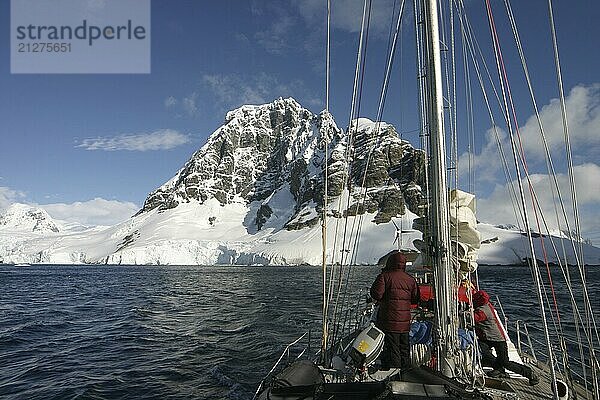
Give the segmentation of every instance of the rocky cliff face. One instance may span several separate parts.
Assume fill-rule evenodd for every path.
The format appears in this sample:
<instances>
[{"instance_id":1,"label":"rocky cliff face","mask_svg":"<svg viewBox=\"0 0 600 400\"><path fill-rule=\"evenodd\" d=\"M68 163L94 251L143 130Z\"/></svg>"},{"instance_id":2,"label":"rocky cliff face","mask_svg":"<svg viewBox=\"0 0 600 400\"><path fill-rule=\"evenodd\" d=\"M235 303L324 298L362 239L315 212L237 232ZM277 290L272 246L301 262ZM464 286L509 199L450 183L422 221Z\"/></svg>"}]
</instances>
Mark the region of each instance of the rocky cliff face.
<instances>
[{"instance_id":1,"label":"rocky cliff face","mask_svg":"<svg viewBox=\"0 0 600 400\"><path fill-rule=\"evenodd\" d=\"M243 106L228 113L224 125L214 132L203 147L199 149L174 177L148 196L140 213L155 209L164 210L175 208L180 204L195 201L202 203L211 198L217 199L222 205L239 202L255 205L251 208L254 215L246 219L248 229L260 230L271 218L276 218L273 212L274 194L286 188L293 197L294 209L291 218L283 222L282 227L289 230L299 229L317 224L323 205L325 141L328 145L327 171L328 175L329 214L340 217L346 214L376 213L375 223L389 222L390 218L404 213L405 206L416 213L421 196L420 188L423 180L423 153L413 148L408 142L400 140L393 126L384 123L376 124L366 119L359 119L345 132L338 128L332 116L324 112L316 115L304 108L293 99L289 98L258 106ZM334 200L347 193L341 211ZM350 189L344 193L346 181Z\"/></svg>"}]
</instances>

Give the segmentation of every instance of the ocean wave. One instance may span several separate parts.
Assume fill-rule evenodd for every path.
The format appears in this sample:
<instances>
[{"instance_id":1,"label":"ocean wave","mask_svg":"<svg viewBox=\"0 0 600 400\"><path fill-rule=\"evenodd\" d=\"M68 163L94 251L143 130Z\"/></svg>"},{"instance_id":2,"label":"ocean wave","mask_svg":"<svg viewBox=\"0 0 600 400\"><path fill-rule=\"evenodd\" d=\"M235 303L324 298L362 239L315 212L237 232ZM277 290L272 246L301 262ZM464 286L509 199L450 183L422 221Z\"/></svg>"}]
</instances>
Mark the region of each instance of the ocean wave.
<instances>
[{"instance_id":1,"label":"ocean wave","mask_svg":"<svg viewBox=\"0 0 600 400\"><path fill-rule=\"evenodd\" d=\"M320 327L320 279L313 269L290 269L238 267L232 276L224 267L204 267L199 275L194 267L160 268L139 266L134 269L106 266L101 269L53 266L51 271L32 266L26 274L15 276L11 282L0 282L0 399L91 398L95 399L140 398L151 399L182 398L246 400L251 398L258 384L282 352L284 347L306 331ZM526 283L530 278L528 269L504 267L499 271L488 268L480 272L480 283L493 297L497 294L509 319L510 330L518 319L527 320L532 335L542 328L536 316L539 312L535 293ZM370 285L377 271L369 268L357 268L355 281L349 291ZM600 272L589 270L588 280L599 288ZM565 329L572 332L574 327L572 320L561 314ZM563 288L556 285L557 299L567 299ZM256 280L250 282L244 275L245 270ZM226 281L227 289L217 288ZM598 298L593 298L596 311ZM69 285L76 281L77 289ZM98 283L100 273L103 284Z\"/></svg>"}]
</instances>

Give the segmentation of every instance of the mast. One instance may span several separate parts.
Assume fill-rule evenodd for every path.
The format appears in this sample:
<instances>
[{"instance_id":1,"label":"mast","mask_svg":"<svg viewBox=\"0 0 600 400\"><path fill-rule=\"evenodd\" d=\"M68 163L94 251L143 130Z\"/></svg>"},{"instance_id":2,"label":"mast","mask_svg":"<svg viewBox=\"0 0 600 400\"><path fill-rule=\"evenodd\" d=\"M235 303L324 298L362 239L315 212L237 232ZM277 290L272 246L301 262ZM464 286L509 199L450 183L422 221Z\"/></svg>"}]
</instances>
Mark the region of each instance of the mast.
<instances>
[{"instance_id":1,"label":"mast","mask_svg":"<svg viewBox=\"0 0 600 400\"><path fill-rule=\"evenodd\" d=\"M454 377L455 362L454 358L456 344L458 340L456 326L454 308L452 280L453 275L450 260L450 225L449 218L445 138L444 123L443 95L437 0L423 0L423 6L425 37L424 48L426 71L426 117L429 124L430 182L430 190L431 200L428 212L431 229L429 249L434 271L436 298L436 316L438 351L437 369L448 377Z\"/></svg>"}]
</instances>

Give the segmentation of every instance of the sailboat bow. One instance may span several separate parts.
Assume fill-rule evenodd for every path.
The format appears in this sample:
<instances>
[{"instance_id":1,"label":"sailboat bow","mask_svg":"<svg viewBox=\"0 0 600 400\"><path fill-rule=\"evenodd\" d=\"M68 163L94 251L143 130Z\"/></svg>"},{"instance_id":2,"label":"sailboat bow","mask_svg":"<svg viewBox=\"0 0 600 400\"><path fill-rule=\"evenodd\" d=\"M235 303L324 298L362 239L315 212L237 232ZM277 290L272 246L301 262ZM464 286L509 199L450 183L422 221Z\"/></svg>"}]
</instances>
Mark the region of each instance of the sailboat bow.
<instances>
[{"instance_id":1,"label":"sailboat bow","mask_svg":"<svg viewBox=\"0 0 600 400\"><path fill-rule=\"evenodd\" d=\"M350 115L344 156L348 162L344 170L334 172L347 184L341 194L329 195L327 181L331 159L327 130L323 130L325 192L321 212L323 243L322 270L322 318L321 341L315 354L310 351L310 335L305 335L289 345L257 390L255 399L415 399L419 398L526 399L600 398L600 366L596 354L600 339L585 284L585 272L580 242L572 241L582 285L583 300L578 305L568 266L559 262L571 299L578 340L577 345L567 346L557 310L551 310L547 289L554 291L551 282L544 284L540 271L548 262L530 265L543 328L540 333L546 352L542 360L537 358L526 323L518 321L516 327L516 346L510 339L507 321L491 307L491 316L506 339L508 357L504 366L521 374L493 374L474 329L478 322L473 297L479 285L478 256L481 246L497 241L498 237L483 240L477 226L475 195L458 189L456 53L461 51L464 64L466 92L472 97L472 87L479 86L494 130L499 129L490 104L490 97L497 98L510 140L514 171L519 185L513 192L517 217L522 220L531 260L538 260L526 197L528 190L535 211L537 198L530 181L525 155L519 145L518 129L510 87L491 2L486 0L485 5L498 79L493 81L462 1L413 0L417 58L419 130L424 168L411 234L418 231L423 234L406 249L403 237L408 231L402 218L399 226L391 217L395 235L391 244L399 247L377 260L384 267L390 255L401 251L412 265L411 271L421 288L419 304L411 310L411 358L409 367L383 369L379 357L383 349L385 333L376 323L377 305L364 291L355 296L348 292L359 249L361 226L368 205L365 201L369 188L366 176L371 167L372 154L354 154L354 141L368 142L372 150L388 131L382 119L393 63L407 1L394 2L385 72L375 120L364 130L365 120L359 118L372 0L365 0L359 33ZM504 0L508 17L527 77L530 82L510 1ZM327 87L326 112L329 113L329 72L331 3L327 0ZM548 0L558 78L560 82L560 69L553 23L552 3ZM499 151L508 180L511 175L506 155L499 144ZM304 342L308 344L294 357L291 349ZM394 178L391 184L406 189L406 182ZM473 105L467 102L468 121L472 119ZM547 320L553 320L556 332L553 338ZM469 171L469 186L473 192L473 172ZM390 166L397 178L401 166ZM461 39L462 48L456 47L456 37ZM486 86L492 86L493 96L486 91ZM472 120L466 130L473 131ZM483 82L486 74L490 82ZM579 359L579 367L572 366Z\"/></svg>"}]
</instances>

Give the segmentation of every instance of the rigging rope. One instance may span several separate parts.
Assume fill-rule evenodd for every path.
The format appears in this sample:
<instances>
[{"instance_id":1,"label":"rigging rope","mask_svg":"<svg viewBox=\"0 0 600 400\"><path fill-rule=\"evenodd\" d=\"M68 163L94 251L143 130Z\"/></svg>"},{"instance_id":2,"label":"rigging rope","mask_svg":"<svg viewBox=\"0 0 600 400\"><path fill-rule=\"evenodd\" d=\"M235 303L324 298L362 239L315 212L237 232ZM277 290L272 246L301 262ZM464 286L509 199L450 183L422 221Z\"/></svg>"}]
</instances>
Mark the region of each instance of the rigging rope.
<instances>
[{"instance_id":1,"label":"rigging rope","mask_svg":"<svg viewBox=\"0 0 600 400\"><path fill-rule=\"evenodd\" d=\"M465 84L466 111L468 143L467 147L468 155L468 184L469 192L474 194L474 154L474 120L472 98L471 79L467 54L469 50L461 13L462 0L457 5L457 9L460 31L462 61L463 63L463 76ZM485 374L481 360L481 355L479 351L474 351L474 355L472 358L472 370L470 383L471 387L481 389L485 387ZM468 326L475 327L474 314L474 310L470 307L468 315ZM468 301L472 305L472 291L469 286L466 291ZM475 350L479 349L478 338L475 334L473 344ZM467 275L469 284L472 284L472 275L470 270ZM479 284L478 279L477 270L475 270L475 277L477 281L477 288ZM453 0L449 0L451 8Z\"/></svg>"},{"instance_id":2,"label":"rigging rope","mask_svg":"<svg viewBox=\"0 0 600 400\"><path fill-rule=\"evenodd\" d=\"M462 0L460 3L459 16L461 19L461 28L465 31L469 52L478 80L478 81L486 107L502 165L503 171L511 199L511 203L515 216L515 220L520 231L522 231L523 218L522 211L515 206L519 200L513 185L514 180L512 176L502 142L498 126L494 117L483 79L483 75L476 57L476 53L480 58L484 69L492 90L500 108L502 107L498 92L496 88L481 49L477 41L470 23L467 17ZM503 116L506 122L506 115Z\"/></svg>"},{"instance_id":3,"label":"rigging rope","mask_svg":"<svg viewBox=\"0 0 600 400\"><path fill-rule=\"evenodd\" d=\"M558 215L558 210L556 206L556 202L557 196L567 227L567 231L571 232L568 219L554 167L548 146L542 122L533 91L530 77L521 43L509 0L505 0L505 4L521 60L534 110L540 131L540 134L545 151L545 155L549 177L554 185L551 186L557 222L560 231L560 219ZM582 344L579 329L578 317L580 318L579 311L575 301L574 295L571 295L572 306L575 322L575 326L578 339L580 355L582 361L584 360ZM565 272L560 261L560 257L550 235L549 236L563 273L569 289L571 284L568 265ZM580 263L574 240L570 239L578 267ZM564 243L561 235L560 240L565 260L567 259ZM589 345L593 349L593 345L590 341L590 336L586 334ZM544 225L549 235L550 234L548 226L544 219ZM586 372L584 367L584 382ZM565 261L566 265L569 262Z\"/></svg>"},{"instance_id":4,"label":"rigging rope","mask_svg":"<svg viewBox=\"0 0 600 400\"><path fill-rule=\"evenodd\" d=\"M322 285L323 293L322 328L322 339L321 354L325 357L325 351L327 347L328 329L327 324L328 312L327 289L327 226L328 204L328 148L329 144L328 137L330 126L329 125L324 129L325 133L324 146L324 160L323 164L324 172L323 214L322 217ZM327 121L329 124L329 100L330 78L330 31L331 9L331 0L327 0L327 33L326 56L326 109L325 107Z\"/></svg>"},{"instance_id":5,"label":"rigging rope","mask_svg":"<svg viewBox=\"0 0 600 400\"><path fill-rule=\"evenodd\" d=\"M462 0L459 0L459 17L461 29L466 40L467 49L474 67L485 105L487 110L499 155L508 190L509 195L512 201L510 202L515 216L515 220L520 231L524 230L521 227L523 219L522 211L516 207L518 197L513 184L514 181L504 152L501 138L491 107L482 75L476 55L480 57L489 82L498 104L502 107L499 96L486 63L485 58L474 33L466 13ZM478 283L478 274L476 270L476 278ZM521 241L525 240L520 236ZM515 253L519 257L517 261L520 261L520 257ZM506 114L504 118L506 122Z\"/></svg>"},{"instance_id":6,"label":"rigging rope","mask_svg":"<svg viewBox=\"0 0 600 400\"><path fill-rule=\"evenodd\" d=\"M532 237L532 233L527 216L527 209L517 154L519 153L515 142L511 123L508 117L509 109L509 98L512 107L512 99L510 93L510 88L503 60L498 36L491 7L490 1L486 0L486 6L491 35L494 46L494 52L504 100L504 110L506 111L509 131L513 150L513 157L517 173L519 190L528 239L533 266L532 270L536 286L542 321L548 354L554 398L558 399L556 384L556 376L553 351L550 339L546 318L546 314L541 289L542 285L536 259ZM513 106L512 109L514 119L516 134L520 135ZM524 164L525 172L527 176L526 164Z\"/></svg>"},{"instance_id":7,"label":"rigging rope","mask_svg":"<svg viewBox=\"0 0 600 400\"><path fill-rule=\"evenodd\" d=\"M568 122L560 62L554 18L552 0L548 0L548 4L549 20L551 29L557 81L560 99L562 123L569 174L569 181L571 192L573 211L573 216L575 224L576 234L579 246L579 255L583 264L578 266L582 282L584 301L586 304L587 327L591 334L592 326L595 330L596 336L598 336L598 332L591 305L587 289L583 248L583 244L581 238L581 230L576 189L569 130L568 126ZM597 381L597 370L595 367L592 371L594 374L594 387L597 397L600 397L600 388ZM590 350L593 360L594 356L592 347Z\"/></svg>"},{"instance_id":8,"label":"rigging rope","mask_svg":"<svg viewBox=\"0 0 600 400\"><path fill-rule=\"evenodd\" d=\"M467 142L468 164L468 189L470 193L475 193L474 160L474 154L475 148L474 139L475 135L474 130L474 121L473 104L471 78L469 64L467 55L469 50L465 31L462 25L462 20L459 7L458 11L459 17L459 24L461 31L461 50L463 66L463 77L465 84L465 96L466 100L465 105L466 111L468 141Z\"/></svg>"},{"instance_id":9,"label":"rigging rope","mask_svg":"<svg viewBox=\"0 0 600 400\"><path fill-rule=\"evenodd\" d=\"M389 80L393 63L395 56L395 52L400 31L402 19L404 12L405 0L402 0L399 11L393 39L388 50L387 62L382 86L374 130L375 136L375 142L369 149L366 160L361 183L361 192L357 205L363 205L363 211L358 218L358 225L355 230L354 222L353 224L351 235L355 238L352 247L352 256L351 265L356 264L360 240L360 234L366 210L364 204L367 193L366 180L371 157L375 149L381 140L380 130L382 117L389 85ZM350 278L351 267L348 271L347 279ZM371 137L369 137L367 142L371 142ZM345 299L346 293L343 294ZM356 217L353 221L356 222Z\"/></svg>"},{"instance_id":10,"label":"rigging rope","mask_svg":"<svg viewBox=\"0 0 600 400\"><path fill-rule=\"evenodd\" d=\"M544 321L544 328L552 369L554 375L554 363L552 359L552 349L546 324L541 292L542 288L546 294L537 266L531 235L532 231L527 220L527 208L525 204L519 165L523 167L528 184L538 229L541 234L540 219L549 235L550 231L543 214L538 215L538 209L541 213L541 206L533 187L528 170L516 116L515 108L511 94L498 37L489 1L486 0L486 4L494 48L494 54L502 91L502 102L496 90L485 62L483 64L487 73L495 95L503 111L503 116L509 129L514 161L518 176L517 181L519 188L522 206L521 215L526 225L526 230L530 244L534 270L532 272L537 284L539 301ZM343 232L342 249L337 271L339 275L337 282L337 290L334 290L334 280L335 260L338 255L335 250L338 234L338 226L340 218L336 218L336 232L334 242L334 251L332 255L332 267L330 271L329 289L325 297L325 279L324 283L324 298L327 298L327 306L334 298L334 293L337 292L332 326L335 330L332 338L336 339L338 326L342 316L344 306L346 302L346 293L352 270L351 263L356 262L361 229L364 216L364 203L367 191L365 185L366 176L370 159L374 146L370 150L367 157L367 161L364 167L360 199L355 206L355 213L351 228L348 234L348 220L346 216ZM371 10L371 0L365 0L357 60L351 110L350 116L348 141L346 145L346 149L348 164L345 170L348 189L346 200L347 204L346 209L350 211L350 205L352 190L352 171L351 162L353 158L353 144L359 127L358 120L353 125L353 121L360 115L361 98L362 93ZM496 137L496 141L501 153L504 167L508 167L502 149L502 145L486 94L481 72L475 59L476 49L482 54L477 42L473 37L472 30L465 14L463 23L463 0L457 0L460 6L458 14L461 28L461 37L463 41L463 58L465 62L465 77L466 87L465 91L469 100L467 107L467 115L471 121L467 128L474 133L473 110L469 69L466 62L468 51L474 62L475 69L485 100ZM381 139L380 134L380 125L387 92L390 66L393 60L396 37L393 45L394 51L389 52L386 61L386 74L384 78L375 127L376 145ZM509 17L521 59L523 67L526 72L527 81L543 138L544 134L532 89L520 41L510 6L510 2L505 0ZM586 301L585 309L588 320L587 329L583 329L585 336L594 344L591 337L592 325L598 340L598 334L587 291L583 294ZM448 98L453 97L453 103L449 106L453 107L453 114L450 125L453 131L453 146L452 150L457 160L456 125L456 87L452 92L448 89ZM560 326L560 318L548 262L548 258L543 239L541 244L545 259L547 272L559 326ZM577 305L574 301L573 289L570 282L568 264L564 269L559 256L559 264L567 282L567 287L574 303L574 314L581 317ZM559 189L556 174L550 156L548 163L554 180L558 197L562 208L568 231L571 232ZM328 25L327 70L327 110L329 106L329 25ZM574 251L576 258L583 257L580 229L576 229L580 251ZM422 119L421 124L421 139L426 142L428 134L426 123ZM453 85L455 85L454 42L454 31L452 27L452 48ZM345 290L341 299L341 288L344 281L344 267L348 263L345 280ZM505 168L505 174L508 183L513 182L509 169ZM568 126L566 126L566 110L563 110L563 114L565 134L568 135ZM582 280L585 285L585 268L579 267ZM560 67L558 63L558 54L555 42L555 53L558 72L560 76ZM421 67L422 63L418 59L417 63L419 74L419 79L422 79ZM398 16L398 27L399 27L404 4L403 0L401 10ZM338 198L338 211L342 210L341 206L343 195ZM562 82L560 80L561 100L564 104L564 95L562 91ZM471 170L469 170L470 186L474 184L475 179L471 177ZM552 237L549 236L554 251L558 253ZM448 87L448 67L446 63L446 82ZM366 21L366 35L365 32L365 12L368 8L368 14ZM456 163L455 176L455 181L458 181L458 172ZM509 185L512 194L517 197L513 186ZM572 164L569 168L570 178L572 177L573 169ZM472 143L469 139L469 148L474 148L474 138ZM549 151L544 137L545 149L549 156ZM327 217L327 210L324 206L324 221ZM452 0L449 0L450 6L450 13L452 16ZM341 328L343 331L346 321L345 316ZM342 306L338 313L338 306L341 301ZM597 361L590 363L594 366L598 365ZM416 36L419 37L419 29L416 29ZM328 1L328 24L329 20L329 0ZM548 0L551 14L551 0ZM513 123L516 136L516 141L513 132ZM578 224L578 216L576 215L576 224ZM418 27L418 22L415 17L415 23ZM557 221L560 225L560 220L557 215ZM421 108L425 100L421 100ZM421 89L419 95L423 98ZM327 165L327 155L324 163ZM468 164L472 165L470 157ZM332 346L336 340L331 340ZM394 16L395 10L392 14L392 21ZM574 194L574 185L571 190ZM562 327L559 328L562 336ZM565 364L569 361L567 356ZM394 2L394 10L397 3ZM576 209L576 197L574 203ZM323 315L329 316L329 312ZM554 320L554 314L550 314ZM562 348L564 342L560 342ZM552 26L554 36L554 26ZM388 36L388 46L390 45ZM363 209L358 209L362 205Z\"/></svg>"},{"instance_id":11,"label":"rigging rope","mask_svg":"<svg viewBox=\"0 0 600 400\"><path fill-rule=\"evenodd\" d=\"M386 66L384 77L381 90L374 131L375 137L375 143L369 147L369 151L364 165L364 169L361 184L361 193L357 205L363 205L366 198L367 191L366 182L371 157L375 149L380 142L381 138L380 132L381 122L389 84L389 80L393 62L404 9L405 0L402 0L392 43L389 49L388 62ZM353 251L352 253L355 264L358 251L358 247L360 239L360 233L365 213L361 213L358 219L358 227L354 231L354 222L351 232L354 233L354 242L352 247ZM371 137L369 137L367 142L371 142ZM353 221L356 222L356 217Z\"/></svg>"},{"instance_id":12,"label":"rigging rope","mask_svg":"<svg viewBox=\"0 0 600 400\"><path fill-rule=\"evenodd\" d=\"M359 110L362 91L362 80L364 76L364 70L363 59L366 52L366 44L365 31L368 31L368 24L371 4L371 0L364 0L363 11L356 63L352 98L348 129L348 137L345 152L345 159L348 160L343 172L344 175L343 182L348 185L348 194L351 190L352 162L353 146L354 136L356 132L352 130L352 122L358 105ZM331 276L328 295L328 302L333 301L334 289L334 271L337 264L339 272L338 280L341 281L342 272L344 263L347 225L348 223L346 217L344 224L341 253L339 262L335 262L337 253L336 249L339 231L340 220L336 218L336 224L333 247ZM342 201L344 193L344 187L342 193L338 198L337 210L339 215L342 209ZM334 345L337 332L337 325L334 321L334 331L332 345ZM335 320L338 313L336 302L333 314ZM348 195L347 203L349 203L350 196Z\"/></svg>"},{"instance_id":13,"label":"rigging rope","mask_svg":"<svg viewBox=\"0 0 600 400\"><path fill-rule=\"evenodd\" d=\"M351 254L351 250L347 246L348 242L344 240L348 237L349 242L352 238L352 229L349 236L347 230L348 217L346 216L344 230L343 250L340 265L337 290L336 295L334 316L335 326L334 337L337 337L339 324L344 307L346 301L342 301L342 306L339 307L340 298L342 285L344 281L344 276L343 272L345 266L348 271L346 275L349 275ZM365 71L366 69L366 56L371 19L372 1L370 0L368 6L366 18L365 39L365 44L362 56L362 60L363 66L361 71L361 75L359 83L358 100L355 118L360 115L360 109L362 102L362 95ZM347 209L349 209L352 190L352 174L349 174L348 187ZM358 122L354 127L354 137L358 132ZM347 287L348 279L346 279L344 298L345 299ZM352 145L351 151L354 153L354 149ZM354 226L354 220L352 226Z\"/></svg>"},{"instance_id":14,"label":"rigging rope","mask_svg":"<svg viewBox=\"0 0 600 400\"><path fill-rule=\"evenodd\" d=\"M346 275L346 282L350 281L350 275L353 270L352 266L356 263L361 230L365 212L364 205L367 191L366 184L366 179L371 156L381 138L379 134L381 119L383 111L389 83L389 79L393 62L404 9L405 0L402 0L398 16L394 38L390 47L387 58L387 62L380 98L376 121L374 131L375 131L376 143L369 147L369 151L364 166L363 177L360 186L361 187L359 198L356 204L355 215L352 225L349 238L351 245L350 257ZM345 285L343 296L341 300L342 308L346 305L348 285ZM338 290L338 296L336 303L340 300ZM358 121L356 121L356 129L358 129ZM358 209L361 205L364 209ZM340 283L343 281L340 275ZM371 141L369 137L367 144ZM341 289L340 285L337 290ZM345 325L346 321L342 323Z\"/></svg>"}]
</instances>

